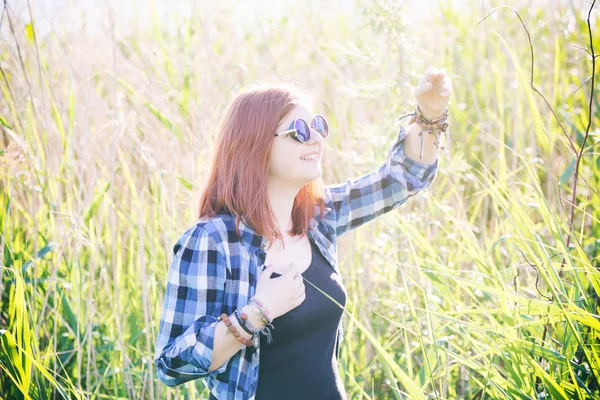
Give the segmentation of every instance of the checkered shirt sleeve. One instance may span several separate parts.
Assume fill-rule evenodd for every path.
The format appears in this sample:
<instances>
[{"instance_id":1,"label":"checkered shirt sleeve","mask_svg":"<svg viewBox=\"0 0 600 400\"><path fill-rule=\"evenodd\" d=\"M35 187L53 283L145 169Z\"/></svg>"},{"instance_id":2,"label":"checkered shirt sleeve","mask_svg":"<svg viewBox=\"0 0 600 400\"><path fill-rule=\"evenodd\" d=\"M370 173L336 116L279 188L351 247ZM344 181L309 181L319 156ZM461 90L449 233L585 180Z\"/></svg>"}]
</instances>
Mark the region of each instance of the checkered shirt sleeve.
<instances>
[{"instance_id":1,"label":"checkered shirt sleeve","mask_svg":"<svg viewBox=\"0 0 600 400\"><path fill-rule=\"evenodd\" d=\"M405 127L401 126L397 139L388 152L386 161L376 170L359 178L349 179L344 183L325 186L325 201L328 212L325 218L332 227L338 237L339 236L372 220L378 216L397 208L410 198L431 185L436 178L439 164L438 159L432 164L424 164L408 158L404 152L405 139L408 132Z\"/></svg>"},{"instance_id":2,"label":"checkered shirt sleeve","mask_svg":"<svg viewBox=\"0 0 600 400\"><path fill-rule=\"evenodd\" d=\"M182 234L173 248L173 259L169 272L154 359L160 380L169 386L175 386L190 380L218 374L224 372L228 363L213 371L208 370L212 360L215 328L223 306L226 275L224 255L215 239L200 225L196 225Z\"/></svg>"}]
</instances>

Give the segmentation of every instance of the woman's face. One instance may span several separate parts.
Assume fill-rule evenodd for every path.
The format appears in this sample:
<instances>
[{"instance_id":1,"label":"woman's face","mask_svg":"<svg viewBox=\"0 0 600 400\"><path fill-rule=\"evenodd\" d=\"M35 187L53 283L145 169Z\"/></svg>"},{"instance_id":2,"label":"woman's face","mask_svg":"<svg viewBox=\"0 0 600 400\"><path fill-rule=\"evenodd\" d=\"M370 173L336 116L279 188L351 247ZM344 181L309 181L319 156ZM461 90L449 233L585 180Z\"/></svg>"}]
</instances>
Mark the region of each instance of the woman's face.
<instances>
[{"instance_id":1,"label":"woman's face","mask_svg":"<svg viewBox=\"0 0 600 400\"><path fill-rule=\"evenodd\" d=\"M310 126L310 140L305 143L301 143L295 140L288 134L275 137L271 151L270 160L269 179L278 181L286 185L301 188L309 182L321 177L322 172L321 165L321 161L324 150L324 142L322 137L312 126L312 122L315 115L309 107L302 105L295 107L278 127L276 133L288 130L293 120L301 118ZM316 156L316 159L305 160L302 158L311 155Z\"/></svg>"}]
</instances>

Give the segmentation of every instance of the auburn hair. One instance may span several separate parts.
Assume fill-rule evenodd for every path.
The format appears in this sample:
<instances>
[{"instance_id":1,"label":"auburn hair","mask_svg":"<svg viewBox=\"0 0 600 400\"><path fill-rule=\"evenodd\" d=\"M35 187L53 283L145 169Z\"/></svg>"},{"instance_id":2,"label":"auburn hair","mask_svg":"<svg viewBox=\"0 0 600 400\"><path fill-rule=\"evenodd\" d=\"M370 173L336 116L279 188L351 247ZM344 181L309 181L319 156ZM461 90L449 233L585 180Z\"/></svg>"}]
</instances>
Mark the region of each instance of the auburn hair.
<instances>
[{"instance_id":1,"label":"auburn hair","mask_svg":"<svg viewBox=\"0 0 600 400\"><path fill-rule=\"evenodd\" d=\"M272 245L278 239L283 243L283 237L275 222L275 218L268 199L267 188L271 149L277 128L291 111L298 105L312 105L312 98L308 93L295 84L283 82L254 84L241 90L228 106L221 122L219 132L214 146L210 171L200 196L199 218L212 217L220 213L227 213L236 216L236 233L240 240L239 225L242 215L249 227L259 234L267 237ZM315 205L319 205L321 218L324 212L323 183L320 178L310 182L300 189L295 198L292 211L293 229L287 233L293 236L305 235L311 219L314 215Z\"/></svg>"}]
</instances>

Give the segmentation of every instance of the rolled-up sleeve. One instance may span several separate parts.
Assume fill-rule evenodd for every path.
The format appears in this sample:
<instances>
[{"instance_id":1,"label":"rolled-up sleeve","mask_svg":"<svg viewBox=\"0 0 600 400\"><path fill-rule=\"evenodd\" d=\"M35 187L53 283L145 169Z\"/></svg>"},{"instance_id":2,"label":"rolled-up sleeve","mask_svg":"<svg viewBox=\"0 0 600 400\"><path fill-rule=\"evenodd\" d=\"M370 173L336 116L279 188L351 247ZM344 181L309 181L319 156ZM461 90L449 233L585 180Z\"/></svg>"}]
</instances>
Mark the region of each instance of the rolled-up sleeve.
<instances>
[{"instance_id":1,"label":"rolled-up sleeve","mask_svg":"<svg viewBox=\"0 0 600 400\"><path fill-rule=\"evenodd\" d=\"M208 371L213 355L215 330L223 305L226 276L224 254L217 243L202 226L196 225L182 234L173 248L173 260L169 270L165 296L155 351L154 360L160 380L168 386L175 386L191 380L221 373L226 370L228 361L214 371Z\"/></svg>"},{"instance_id":2,"label":"rolled-up sleeve","mask_svg":"<svg viewBox=\"0 0 600 400\"><path fill-rule=\"evenodd\" d=\"M405 127L401 126L396 140L389 150L386 161L376 170L361 177L350 179L343 183L326 186L324 190L326 211L325 219L332 227L334 232L339 236L372 220L378 216L397 208L410 198L431 185L437 175L439 165L438 158L433 164L424 164L411 159L405 155L404 149L405 139L408 132Z\"/></svg>"}]
</instances>

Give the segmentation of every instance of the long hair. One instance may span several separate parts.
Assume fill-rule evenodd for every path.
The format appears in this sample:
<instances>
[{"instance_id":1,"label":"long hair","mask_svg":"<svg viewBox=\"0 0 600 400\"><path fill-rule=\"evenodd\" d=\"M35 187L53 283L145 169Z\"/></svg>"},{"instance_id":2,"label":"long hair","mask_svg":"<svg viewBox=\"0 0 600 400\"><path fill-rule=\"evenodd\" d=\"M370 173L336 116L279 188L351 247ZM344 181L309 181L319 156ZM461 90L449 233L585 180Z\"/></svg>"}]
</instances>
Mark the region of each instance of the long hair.
<instances>
[{"instance_id":1,"label":"long hair","mask_svg":"<svg viewBox=\"0 0 600 400\"><path fill-rule=\"evenodd\" d=\"M268 238L272 245L278 238L283 245L283 237L275 222L275 218L268 199L267 189L270 155L276 129L297 105L312 105L312 100L309 94L297 86L289 83L254 84L241 91L228 107L222 119L218 136L215 143L209 177L201 193L199 212L199 218L212 217L219 213L228 213L236 217L236 234L240 239L239 226L242 215L249 227L258 233ZM292 211L293 229L288 233L293 236L305 234L315 210L315 205L319 205L322 219L324 206L322 178L310 182L300 189L295 198Z\"/></svg>"}]
</instances>

